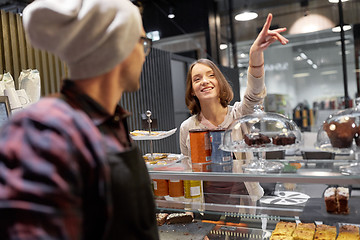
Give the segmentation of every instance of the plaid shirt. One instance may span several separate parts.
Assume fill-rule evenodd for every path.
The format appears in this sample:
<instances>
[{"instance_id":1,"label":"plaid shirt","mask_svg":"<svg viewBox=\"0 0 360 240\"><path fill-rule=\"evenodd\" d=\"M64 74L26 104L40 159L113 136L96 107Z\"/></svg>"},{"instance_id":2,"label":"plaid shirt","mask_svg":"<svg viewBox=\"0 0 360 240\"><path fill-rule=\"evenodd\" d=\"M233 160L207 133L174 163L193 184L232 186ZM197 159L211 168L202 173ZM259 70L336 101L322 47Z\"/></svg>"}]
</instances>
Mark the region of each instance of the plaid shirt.
<instances>
[{"instance_id":1,"label":"plaid shirt","mask_svg":"<svg viewBox=\"0 0 360 240\"><path fill-rule=\"evenodd\" d=\"M69 104L59 98L43 98L37 103L13 115L11 119L2 128L0 134L0 239L101 239L105 231L107 221L111 215L111 204L109 204L109 189L110 173L105 161L106 153L110 151L122 151L132 144L123 124L128 113L118 106L114 115L110 115L96 102L86 95L81 93L71 81L65 81L62 92Z\"/></svg>"}]
</instances>

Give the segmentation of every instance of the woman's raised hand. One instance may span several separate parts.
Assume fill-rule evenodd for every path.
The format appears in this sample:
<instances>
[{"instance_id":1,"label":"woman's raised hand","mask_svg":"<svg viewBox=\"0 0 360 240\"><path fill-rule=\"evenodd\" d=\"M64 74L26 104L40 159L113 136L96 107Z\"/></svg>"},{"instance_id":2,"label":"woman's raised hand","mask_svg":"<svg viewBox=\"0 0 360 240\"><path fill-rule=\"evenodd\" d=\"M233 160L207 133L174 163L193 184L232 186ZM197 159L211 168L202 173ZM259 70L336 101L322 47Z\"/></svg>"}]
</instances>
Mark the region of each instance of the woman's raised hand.
<instances>
[{"instance_id":1,"label":"woman's raised hand","mask_svg":"<svg viewBox=\"0 0 360 240\"><path fill-rule=\"evenodd\" d=\"M286 31L286 28L279 28L274 30L270 30L271 23L273 15L269 13L266 21L261 31L255 40L250 49L249 58L250 73L255 77L259 77L263 75L263 68L264 62L263 51L267 49L270 45L276 41L280 41L279 42L284 45L290 41L283 36L279 33Z\"/></svg>"},{"instance_id":2,"label":"woman's raised hand","mask_svg":"<svg viewBox=\"0 0 360 240\"><path fill-rule=\"evenodd\" d=\"M256 52L259 51L263 51L273 43L273 42L278 41L282 44L284 45L288 43L290 41L284 37L279 33L281 33L287 30L286 28L279 28L274 30L270 30L271 22L273 17L271 13L269 13L266 21L261 31L254 42L252 46L252 51Z\"/></svg>"}]
</instances>

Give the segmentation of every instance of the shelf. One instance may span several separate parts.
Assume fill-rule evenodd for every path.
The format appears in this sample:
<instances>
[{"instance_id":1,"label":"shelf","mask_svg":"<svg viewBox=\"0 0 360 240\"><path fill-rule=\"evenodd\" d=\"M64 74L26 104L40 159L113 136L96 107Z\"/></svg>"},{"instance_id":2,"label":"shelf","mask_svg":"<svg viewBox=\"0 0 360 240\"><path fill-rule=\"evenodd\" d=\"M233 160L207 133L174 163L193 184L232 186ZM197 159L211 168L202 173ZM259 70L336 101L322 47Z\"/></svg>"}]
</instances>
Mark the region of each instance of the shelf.
<instances>
[{"instance_id":1,"label":"shelf","mask_svg":"<svg viewBox=\"0 0 360 240\"><path fill-rule=\"evenodd\" d=\"M190 167L183 171L149 171L150 177L153 179L171 179L194 180L229 182L255 182L272 183L276 182L297 183L309 183L332 184L360 184L360 175L349 176L343 175L339 172L339 166L347 165L353 161L349 160L334 160L330 159L328 160L307 160L299 161L285 160L279 161L285 163L294 162L298 162L303 166L295 172L297 173L252 173L230 172L192 172ZM323 167L330 164L330 167L325 168ZM238 160L234 160L235 163Z\"/></svg>"}]
</instances>

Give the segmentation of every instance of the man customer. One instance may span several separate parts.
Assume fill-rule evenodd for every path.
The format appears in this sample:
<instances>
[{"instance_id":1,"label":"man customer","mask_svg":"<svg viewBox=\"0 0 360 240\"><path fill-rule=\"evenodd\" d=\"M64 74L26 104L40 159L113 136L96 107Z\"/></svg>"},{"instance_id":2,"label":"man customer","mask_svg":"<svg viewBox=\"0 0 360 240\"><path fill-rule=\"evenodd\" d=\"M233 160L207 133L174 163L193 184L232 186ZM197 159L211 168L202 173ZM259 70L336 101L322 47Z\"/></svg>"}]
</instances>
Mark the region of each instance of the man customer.
<instances>
[{"instance_id":1,"label":"man customer","mask_svg":"<svg viewBox=\"0 0 360 240\"><path fill-rule=\"evenodd\" d=\"M137 148L130 139L126 122L129 113L118 105L123 93L139 90L140 76L145 57L150 52L151 40L146 38L138 8L128 0L42 0L31 3L23 10L23 24L29 41L34 47L54 53L67 63L70 78L63 82L61 93L58 97L47 97L18 113L0 130L0 239L158 239L154 203L149 176L144 162Z\"/></svg>"}]
</instances>

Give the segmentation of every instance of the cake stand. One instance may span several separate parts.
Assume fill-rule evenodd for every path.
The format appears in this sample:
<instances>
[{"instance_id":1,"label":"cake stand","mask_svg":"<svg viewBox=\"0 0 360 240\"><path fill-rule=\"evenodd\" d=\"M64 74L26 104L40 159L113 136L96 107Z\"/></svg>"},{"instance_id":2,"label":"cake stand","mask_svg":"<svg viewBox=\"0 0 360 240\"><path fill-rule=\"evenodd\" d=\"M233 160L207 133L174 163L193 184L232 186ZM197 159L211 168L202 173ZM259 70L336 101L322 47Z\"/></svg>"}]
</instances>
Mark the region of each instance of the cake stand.
<instances>
[{"instance_id":1,"label":"cake stand","mask_svg":"<svg viewBox=\"0 0 360 240\"><path fill-rule=\"evenodd\" d=\"M262 105L256 105L253 114L246 115L234 121L224 133L220 147L223 151L238 152L253 152L256 158L250 161L250 163L243 166L244 172L253 173L279 172L283 169L284 165L279 162L267 161L263 156L264 152L276 151L299 148L302 140L300 129L294 122L283 115L275 113L267 113L262 110Z\"/></svg>"},{"instance_id":2,"label":"cake stand","mask_svg":"<svg viewBox=\"0 0 360 240\"><path fill-rule=\"evenodd\" d=\"M315 147L322 151L332 152L340 154L354 154L356 162L349 165L344 165L339 168L340 172L345 175L356 175L360 174L360 98L356 98L356 107L343 110L330 115L324 122L318 132Z\"/></svg>"},{"instance_id":3,"label":"cake stand","mask_svg":"<svg viewBox=\"0 0 360 240\"><path fill-rule=\"evenodd\" d=\"M130 132L130 136L131 136L133 140L145 140L149 141L150 145L150 153L149 160L153 160L155 159L153 149L153 140L158 140L166 138L172 135L176 132L177 128L167 131L152 131L151 125L152 121L151 116L152 114L150 110L147 110L146 114L148 126L148 130L144 131L140 130L135 130L137 131Z\"/></svg>"}]
</instances>

